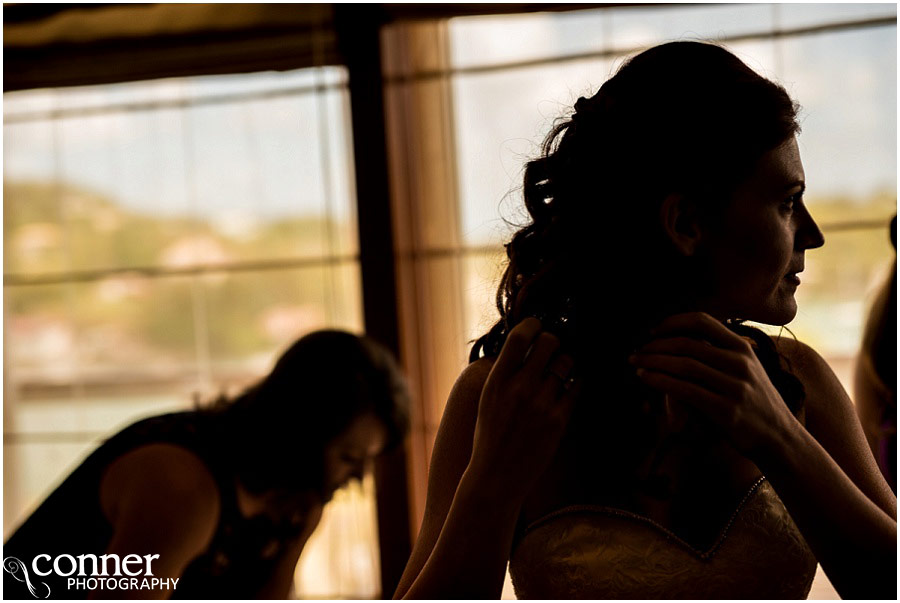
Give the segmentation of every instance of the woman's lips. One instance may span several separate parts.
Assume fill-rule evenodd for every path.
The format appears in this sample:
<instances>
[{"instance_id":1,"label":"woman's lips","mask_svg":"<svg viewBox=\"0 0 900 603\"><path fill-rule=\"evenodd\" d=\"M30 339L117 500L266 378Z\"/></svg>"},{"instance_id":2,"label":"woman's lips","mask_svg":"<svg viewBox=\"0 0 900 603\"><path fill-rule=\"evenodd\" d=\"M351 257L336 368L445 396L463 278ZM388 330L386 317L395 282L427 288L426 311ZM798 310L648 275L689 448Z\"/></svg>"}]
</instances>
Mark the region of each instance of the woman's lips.
<instances>
[{"instance_id":1,"label":"woman's lips","mask_svg":"<svg viewBox=\"0 0 900 603\"><path fill-rule=\"evenodd\" d=\"M786 281L795 286L799 286L801 282L799 277L797 273L790 273L785 278Z\"/></svg>"}]
</instances>

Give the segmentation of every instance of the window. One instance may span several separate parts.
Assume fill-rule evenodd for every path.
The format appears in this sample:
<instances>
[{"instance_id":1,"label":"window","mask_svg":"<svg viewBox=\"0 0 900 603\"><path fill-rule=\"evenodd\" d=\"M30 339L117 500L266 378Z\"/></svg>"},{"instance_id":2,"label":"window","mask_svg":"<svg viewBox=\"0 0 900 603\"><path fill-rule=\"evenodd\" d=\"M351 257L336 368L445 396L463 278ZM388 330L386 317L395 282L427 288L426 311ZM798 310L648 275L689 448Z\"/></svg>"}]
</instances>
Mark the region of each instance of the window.
<instances>
[{"instance_id":1,"label":"window","mask_svg":"<svg viewBox=\"0 0 900 603\"><path fill-rule=\"evenodd\" d=\"M266 373L281 350L302 334L323 327L363 331L346 70L330 67L274 73L170 79L124 84L7 93L4 97L4 201L5 451L4 530L7 536L70 470L107 437L138 418L188 408L225 390L232 394ZM371 478L338 494L298 566L298 594L312 597L375 597L380 591L373 486Z\"/></svg>"},{"instance_id":2,"label":"window","mask_svg":"<svg viewBox=\"0 0 900 603\"><path fill-rule=\"evenodd\" d=\"M331 67L282 72L167 79L138 83L6 93L4 99L5 534L9 533L60 478L105 437L138 417L191 407L193 395L205 398L239 388L265 372L282 346L304 332L326 326L362 330L360 260L349 122L347 70ZM781 81L803 105L801 146L809 184L808 201L829 242L810 254L792 331L822 352L847 386L869 293L894 256L885 229L896 208L896 6L889 4L771 5L770 4L620 6L539 13L428 19L417 9L381 28L383 76L402 359L415 400L409 462L413 531L421 524L431 447L451 385L466 364L471 342L495 321L494 294L505 256L501 245L525 218L521 208L521 174L556 118L567 115L577 97L595 92L627 55L668 39L720 39L761 73ZM172 47L160 55L169 69L180 68L182 26L205 23L230 65L293 68L300 58L316 65L339 54L328 4L308 10L193 5L194 21L175 19L178 6L148 5L140 10L165 16ZM300 595L365 597L379 594L371 483L339 494L298 566ZM122 54L93 82L134 76ZM218 70L216 53L198 53L196 71ZM68 84L70 64L56 56L53 75ZM93 56L89 51L72 64L83 65Z\"/></svg>"},{"instance_id":3,"label":"window","mask_svg":"<svg viewBox=\"0 0 900 603\"><path fill-rule=\"evenodd\" d=\"M565 115L579 95L593 94L631 51L672 39L719 39L761 73L780 81L802 105L800 145L808 182L807 200L828 241L825 248L808 253L808 267L798 297L800 312L789 328L827 357L848 391L852 391L852 360L858 349L868 289L881 282L893 256L886 228L896 209L896 8L892 5L754 5L635 7L503 17L460 18L450 22L450 41L456 72L452 75L454 115L465 255L481 257L486 264L467 264L467 273L490 275L496 254L479 249L502 242L511 232L500 217L519 222L521 171L525 159L536 155L542 138L557 117ZM470 291L468 330L472 338L485 331L484 315L493 316L489 298L478 303Z\"/></svg>"},{"instance_id":4,"label":"window","mask_svg":"<svg viewBox=\"0 0 900 603\"><path fill-rule=\"evenodd\" d=\"M852 360L858 349L869 291L882 280L894 256L886 229L896 210L896 7L892 5L728 5L637 6L499 16L458 17L448 21L392 25L385 33L388 122L392 143L395 211L404 215L399 221L402 304L408 327L403 346L419 403L412 442L412 473L415 526L424 512L425 475L434 437L450 387L466 363L470 344L498 318L493 299L505 259L502 243L527 219L521 200L521 178L525 162L538 154L541 141L557 118L567 116L578 96L593 94L626 57L652 45L675 39L712 39L721 41L762 74L781 82L803 106L800 145L807 174L809 207L829 240L824 248L807 253L807 267L798 298L800 313L790 326L800 340L809 342L824 355L851 393ZM456 211L449 211L434 195L449 195ZM825 584L812 592L813 597L834 595ZM445 160L450 166L432 167Z\"/></svg>"}]
</instances>

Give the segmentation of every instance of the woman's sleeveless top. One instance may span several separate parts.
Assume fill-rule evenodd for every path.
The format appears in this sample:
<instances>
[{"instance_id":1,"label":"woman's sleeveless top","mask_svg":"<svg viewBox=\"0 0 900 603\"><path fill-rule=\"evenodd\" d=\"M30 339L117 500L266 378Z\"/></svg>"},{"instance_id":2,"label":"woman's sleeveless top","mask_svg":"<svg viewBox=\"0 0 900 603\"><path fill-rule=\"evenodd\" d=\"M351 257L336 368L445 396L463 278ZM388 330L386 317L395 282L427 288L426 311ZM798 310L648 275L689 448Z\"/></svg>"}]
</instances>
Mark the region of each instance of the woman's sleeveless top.
<instances>
[{"instance_id":1,"label":"woman's sleeveless top","mask_svg":"<svg viewBox=\"0 0 900 603\"><path fill-rule=\"evenodd\" d=\"M295 536L261 518L246 519L239 511L235 494L233 473L223 461L223 451L212 436L212 417L198 412L184 412L157 416L137 422L115 435L96 450L57 488L5 543L3 553L5 569L11 556L23 562L40 597L44 598L46 588L38 583L45 583L50 590L48 598L86 598L91 591L68 587L67 578L53 575L33 576L31 559L43 553L54 559L59 555L104 554L113 533L100 505L99 490L104 471L112 462L131 450L150 443L170 443L184 447L196 454L209 469L218 486L221 502L220 520L211 544L205 553L191 562L171 593L172 598L213 599L252 598L271 576L278 554L285 541ZM26 586L7 570L4 574L4 598L33 598Z\"/></svg>"},{"instance_id":2,"label":"woman's sleeveless top","mask_svg":"<svg viewBox=\"0 0 900 603\"><path fill-rule=\"evenodd\" d=\"M624 510L600 506L580 505L562 508L534 522L527 528L513 552L509 568L517 597L525 599L677 599L805 599L816 571L816 560L778 496L765 478L760 478L743 499L708 550L698 550L650 519Z\"/></svg>"}]
</instances>

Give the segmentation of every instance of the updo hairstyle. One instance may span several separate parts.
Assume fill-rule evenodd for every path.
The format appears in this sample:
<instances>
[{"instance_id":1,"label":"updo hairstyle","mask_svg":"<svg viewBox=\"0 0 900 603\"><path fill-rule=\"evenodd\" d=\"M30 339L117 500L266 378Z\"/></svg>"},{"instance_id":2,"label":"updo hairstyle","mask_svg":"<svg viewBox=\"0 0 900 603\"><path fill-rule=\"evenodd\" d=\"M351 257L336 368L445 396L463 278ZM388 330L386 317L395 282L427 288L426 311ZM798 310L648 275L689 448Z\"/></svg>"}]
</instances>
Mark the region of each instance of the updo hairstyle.
<instances>
[{"instance_id":1,"label":"updo hairstyle","mask_svg":"<svg viewBox=\"0 0 900 603\"><path fill-rule=\"evenodd\" d=\"M592 97L577 99L572 116L555 126L543 143L541 156L526 164L523 192L531 222L516 232L506 247L508 263L497 292L496 303L501 319L473 345L469 360L498 355L510 330L523 319L533 315L558 336L584 372L603 371L607 391L636 386L626 358L649 337L649 329L670 314L691 310L690 301L704 286L704 276L693 260L679 253L666 235L660 217L661 204L668 194L679 193L697 203L702 220L714 224L731 201L732 195L763 155L799 133L798 107L781 86L761 76L720 45L695 42L672 42L652 48L629 59ZM741 317L733 317L728 328L753 339L755 350L788 404L796 411L803 400L802 384L783 368L770 338L760 331L741 324Z\"/></svg>"}]
</instances>

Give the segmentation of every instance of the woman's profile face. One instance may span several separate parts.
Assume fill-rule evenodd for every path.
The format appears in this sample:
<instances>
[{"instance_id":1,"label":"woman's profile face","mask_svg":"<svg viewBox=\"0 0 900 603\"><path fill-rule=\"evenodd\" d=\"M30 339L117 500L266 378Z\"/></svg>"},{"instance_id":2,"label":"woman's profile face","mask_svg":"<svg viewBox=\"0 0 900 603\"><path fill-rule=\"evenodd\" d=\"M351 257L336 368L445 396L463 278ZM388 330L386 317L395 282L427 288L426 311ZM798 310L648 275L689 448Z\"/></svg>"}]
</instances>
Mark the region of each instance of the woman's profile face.
<instances>
[{"instance_id":1,"label":"woman's profile face","mask_svg":"<svg viewBox=\"0 0 900 603\"><path fill-rule=\"evenodd\" d=\"M710 298L704 302L709 312L721 318L740 318L773 325L782 325L791 321L798 311L794 295L801 281L798 275L805 267L805 250L824 245L824 237L803 202L805 178L796 139L792 138L760 157L750 176L739 186L721 220L704 234L701 247L710 269Z\"/></svg>"},{"instance_id":2,"label":"woman's profile face","mask_svg":"<svg viewBox=\"0 0 900 603\"><path fill-rule=\"evenodd\" d=\"M325 445L322 451L324 484L322 490L315 489L287 490L273 489L258 493L251 493L241 483L237 483L237 496L239 509L244 517L266 516L269 520L278 524L290 524L298 528L306 519L310 509L328 502L335 491L346 484L352 478L361 479L370 461L384 450L388 439L388 432L383 422L372 412L356 416L336 437Z\"/></svg>"},{"instance_id":3,"label":"woman's profile face","mask_svg":"<svg viewBox=\"0 0 900 603\"><path fill-rule=\"evenodd\" d=\"M325 468L326 494L329 498L334 492L353 478L361 479L370 460L382 452L387 442L388 434L383 422L373 413L369 412L358 416L336 437L326 445L324 452Z\"/></svg>"}]
</instances>

